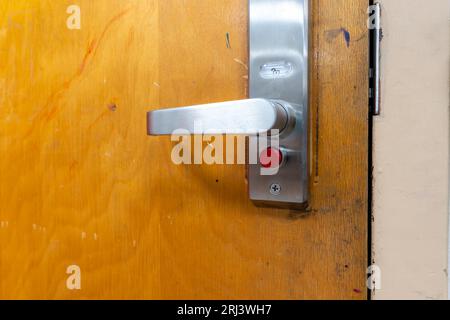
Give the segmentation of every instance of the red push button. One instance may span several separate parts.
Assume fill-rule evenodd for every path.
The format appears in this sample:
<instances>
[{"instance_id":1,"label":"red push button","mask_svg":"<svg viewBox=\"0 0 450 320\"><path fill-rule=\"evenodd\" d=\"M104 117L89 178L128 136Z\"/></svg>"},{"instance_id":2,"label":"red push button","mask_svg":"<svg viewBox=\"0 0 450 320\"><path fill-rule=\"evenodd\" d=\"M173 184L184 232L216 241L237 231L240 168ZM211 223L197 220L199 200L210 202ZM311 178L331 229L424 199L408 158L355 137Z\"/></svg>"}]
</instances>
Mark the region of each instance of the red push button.
<instances>
[{"instance_id":1,"label":"red push button","mask_svg":"<svg viewBox=\"0 0 450 320\"><path fill-rule=\"evenodd\" d=\"M270 147L269 147L261 153L260 158L260 163L263 168L276 168L280 166L283 161L283 155L282 151L276 148Z\"/></svg>"}]
</instances>

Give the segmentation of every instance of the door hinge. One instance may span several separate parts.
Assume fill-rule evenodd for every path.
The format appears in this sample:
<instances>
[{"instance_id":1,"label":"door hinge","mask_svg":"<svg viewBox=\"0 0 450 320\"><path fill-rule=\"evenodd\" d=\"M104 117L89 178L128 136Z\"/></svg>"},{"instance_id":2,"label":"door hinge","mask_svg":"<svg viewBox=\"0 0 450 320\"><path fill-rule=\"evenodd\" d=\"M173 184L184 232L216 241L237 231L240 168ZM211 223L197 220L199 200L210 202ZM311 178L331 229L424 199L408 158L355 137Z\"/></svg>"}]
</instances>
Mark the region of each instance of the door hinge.
<instances>
[{"instance_id":1,"label":"door hinge","mask_svg":"<svg viewBox=\"0 0 450 320\"><path fill-rule=\"evenodd\" d=\"M369 11L370 55L369 80L370 84L369 93L370 109L372 116L378 116L381 112L380 105L381 99L380 95L381 91L380 60L380 44L383 36L382 32L381 23L381 7L380 3L375 3L374 5L370 6Z\"/></svg>"}]
</instances>

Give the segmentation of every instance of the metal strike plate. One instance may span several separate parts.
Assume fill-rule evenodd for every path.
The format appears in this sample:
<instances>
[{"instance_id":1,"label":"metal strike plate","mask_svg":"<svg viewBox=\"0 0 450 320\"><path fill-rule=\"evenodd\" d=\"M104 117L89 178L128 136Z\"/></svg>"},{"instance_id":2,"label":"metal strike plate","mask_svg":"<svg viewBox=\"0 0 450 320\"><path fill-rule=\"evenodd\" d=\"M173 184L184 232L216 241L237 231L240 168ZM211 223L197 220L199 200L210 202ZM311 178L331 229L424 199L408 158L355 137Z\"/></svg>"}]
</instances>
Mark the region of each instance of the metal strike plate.
<instances>
[{"instance_id":1,"label":"metal strike plate","mask_svg":"<svg viewBox=\"0 0 450 320\"><path fill-rule=\"evenodd\" d=\"M309 122L308 107L308 66L309 32L309 0L250 0L249 39L250 56L249 61L249 70L250 98L256 98L277 99L287 101L293 105L297 121L293 131L286 135L281 135L279 143L281 148L286 151L286 160L276 175L261 175L261 163L248 165L249 198L257 205L297 209L302 209L306 207L309 195L308 152L308 126ZM249 144L256 143L255 139L263 138L251 135Z\"/></svg>"}]
</instances>

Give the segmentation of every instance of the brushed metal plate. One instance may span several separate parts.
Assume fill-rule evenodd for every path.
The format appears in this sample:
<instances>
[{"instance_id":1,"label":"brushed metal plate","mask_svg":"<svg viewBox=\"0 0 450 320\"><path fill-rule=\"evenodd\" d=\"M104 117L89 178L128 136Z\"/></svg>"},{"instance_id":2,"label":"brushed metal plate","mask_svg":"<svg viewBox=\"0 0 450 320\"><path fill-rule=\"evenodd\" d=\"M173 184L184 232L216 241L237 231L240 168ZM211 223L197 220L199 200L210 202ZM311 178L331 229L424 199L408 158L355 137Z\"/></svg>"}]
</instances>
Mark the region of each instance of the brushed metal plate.
<instances>
[{"instance_id":1,"label":"brushed metal plate","mask_svg":"<svg viewBox=\"0 0 450 320\"><path fill-rule=\"evenodd\" d=\"M308 60L309 38L309 0L249 0L249 47L250 51L249 64L249 72L250 98L280 99L293 104L297 117L297 123L294 130L286 136L280 137L280 147L289 151L286 163L281 167L276 175L261 175L261 164L248 164L249 197L257 205L299 209L305 208L309 199L308 130L309 119L308 110ZM259 137L250 137L250 144L255 143L254 139L266 139ZM271 186L279 186L279 190L272 191Z\"/></svg>"}]
</instances>

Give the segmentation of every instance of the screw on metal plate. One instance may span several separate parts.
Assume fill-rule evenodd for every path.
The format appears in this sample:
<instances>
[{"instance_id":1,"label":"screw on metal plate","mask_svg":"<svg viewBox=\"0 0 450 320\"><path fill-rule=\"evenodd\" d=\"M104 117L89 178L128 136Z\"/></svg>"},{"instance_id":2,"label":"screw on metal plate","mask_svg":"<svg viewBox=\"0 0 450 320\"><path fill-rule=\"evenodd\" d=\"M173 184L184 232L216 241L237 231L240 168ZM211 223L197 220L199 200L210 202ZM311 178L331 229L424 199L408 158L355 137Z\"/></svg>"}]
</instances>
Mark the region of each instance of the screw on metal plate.
<instances>
[{"instance_id":1,"label":"screw on metal plate","mask_svg":"<svg viewBox=\"0 0 450 320\"><path fill-rule=\"evenodd\" d=\"M281 186L278 184L275 183L270 186L270 193L273 195L279 195L281 192Z\"/></svg>"}]
</instances>

